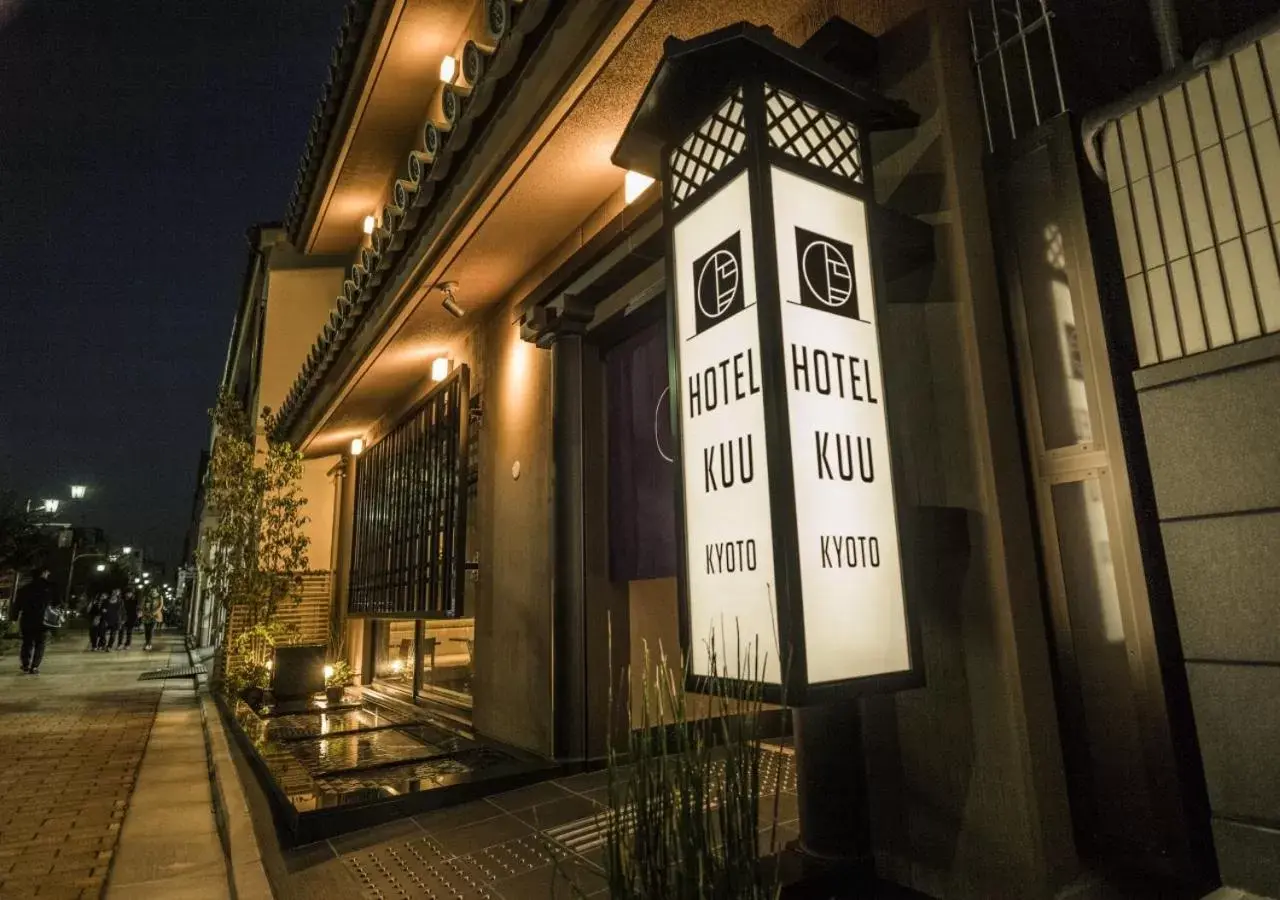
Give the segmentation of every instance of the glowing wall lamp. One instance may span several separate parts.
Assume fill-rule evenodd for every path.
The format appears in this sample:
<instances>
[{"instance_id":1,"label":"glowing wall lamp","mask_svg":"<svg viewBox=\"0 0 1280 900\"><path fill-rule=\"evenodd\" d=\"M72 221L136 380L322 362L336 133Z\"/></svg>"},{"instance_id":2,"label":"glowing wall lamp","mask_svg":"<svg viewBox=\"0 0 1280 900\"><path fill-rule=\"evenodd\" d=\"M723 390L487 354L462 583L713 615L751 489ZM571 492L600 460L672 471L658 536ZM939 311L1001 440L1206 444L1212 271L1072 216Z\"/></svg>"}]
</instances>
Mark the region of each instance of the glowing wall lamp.
<instances>
[{"instance_id":1,"label":"glowing wall lamp","mask_svg":"<svg viewBox=\"0 0 1280 900\"><path fill-rule=\"evenodd\" d=\"M70 488L70 493L71 499L84 499L86 492L86 486L82 485L72 485Z\"/></svg>"},{"instance_id":2,"label":"glowing wall lamp","mask_svg":"<svg viewBox=\"0 0 1280 900\"><path fill-rule=\"evenodd\" d=\"M452 84L457 73L457 60L452 55L447 55L441 60L440 73L440 78L444 83Z\"/></svg>"},{"instance_id":3,"label":"glowing wall lamp","mask_svg":"<svg viewBox=\"0 0 1280 900\"><path fill-rule=\"evenodd\" d=\"M450 368L449 358L445 357L440 357L433 360L431 367L431 377L433 382L441 382L448 376Z\"/></svg>"},{"instance_id":4,"label":"glowing wall lamp","mask_svg":"<svg viewBox=\"0 0 1280 900\"><path fill-rule=\"evenodd\" d=\"M374 215L371 214L364 217L362 225L362 230L364 234L371 235L375 229L376 223L376 219Z\"/></svg>"},{"instance_id":5,"label":"glowing wall lamp","mask_svg":"<svg viewBox=\"0 0 1280 900\"><path fill-rule=\"evenodd\" d=\"M624 198L626 204L630 204L654 183L654 179L641 173L630 170L626 172L624 184Z\"/></svg>"},{"instance_id":6,"label":"glowing wall lamp","mask_svg":"<svg viewBox=\"0 0 1280 900\"><path fill-rule=\"evenodd\" d=\"M364 440L361 438L355 438L351 441L350 448L350 455L354 456L358 456L363 452L364 446Z\"/></svg>"}]
</instances>

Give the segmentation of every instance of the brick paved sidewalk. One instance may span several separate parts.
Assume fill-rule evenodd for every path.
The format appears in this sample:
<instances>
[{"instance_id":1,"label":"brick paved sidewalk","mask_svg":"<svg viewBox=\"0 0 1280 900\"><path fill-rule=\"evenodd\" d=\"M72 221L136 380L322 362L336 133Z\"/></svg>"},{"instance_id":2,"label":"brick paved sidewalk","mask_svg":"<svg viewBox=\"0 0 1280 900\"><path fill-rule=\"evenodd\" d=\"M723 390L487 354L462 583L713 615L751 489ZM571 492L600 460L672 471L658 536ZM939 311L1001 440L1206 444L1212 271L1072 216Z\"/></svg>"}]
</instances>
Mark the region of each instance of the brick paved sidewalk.
<instances>
[{"instance_id":1,"label":"brick paved sidewalk","mask_svg":"<svg viewBox=\"0 0 1280 900\"><path fill-rule=\"evenodd\" d=\"M135 635L134 649L107 654L86 652L87 635L72 630L51 640L39 676L22 675L16 653L0 657L0 763L4 802L0 809L0 898L98 898L102 893L126 810L155 716L164 681L138 681L140 673L167 665L169 644L180 646L178 637L160 638L155 651L145 653Z\"/></svg>"}]
</instances>

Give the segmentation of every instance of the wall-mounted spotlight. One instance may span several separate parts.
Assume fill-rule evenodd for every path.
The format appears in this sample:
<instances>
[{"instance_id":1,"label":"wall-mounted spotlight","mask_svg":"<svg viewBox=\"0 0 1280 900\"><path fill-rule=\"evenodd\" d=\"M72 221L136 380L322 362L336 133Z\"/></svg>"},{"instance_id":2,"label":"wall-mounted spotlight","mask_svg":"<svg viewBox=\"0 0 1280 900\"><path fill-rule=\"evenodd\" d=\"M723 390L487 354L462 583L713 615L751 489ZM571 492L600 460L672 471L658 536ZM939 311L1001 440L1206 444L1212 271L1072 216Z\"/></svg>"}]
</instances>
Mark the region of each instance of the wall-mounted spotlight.
<instances>
[{"instance_id":1,"label":"wall-mounted spotlight","mask_svg":"<svg viewBox=\"0 0 1280 900\"><path fill-rule=\"evenodd\" d=\"M437 383L442 381L448 376L450 368L449 359L446 357L439 357L432 361L431 368L431 375L432 381Z\"/></svg>"},{"instance_id":2,"label":"wall-mounted spotlight","mask_svg":"<svg viewBox=\"0 0 1280 900\"><path fill-rule=\"evenodd\" d=\"M630 204L654 183L654 179L641 173L628 170L625 175L624 186L624 199L626 204Z\"/></svg>"},{"instance_id":3,"label":"wall-mounted spotlight","mask_svg":"<svg viewBox=\"0 0 1280 900\"><path fill-rule=\"evenodd\" d=\"M447 55L443 57L440 68L440 79L447 84L452 84L457 73L457 59L451 55Z\"/></svg>"},{"instance_id":4,"label":"wall-mounted spotlight","mask_svg":"<svg viewBox=\"0 0 1280 900\"><path fill-rule=\"evenodd\" d=\"M362 230L364 234L371 235L376 227L376 219L374 215L371 214L364 217L362 225Z\"/></svg>"},{"instance_id":5,"label":"wall-mounted spotlight","mask_svg":"<svg viewBox=\"0 0 1280 900\"><path fill-rule=\"evenodd\" d=\"M351 441L350 448L350 455L354 456L358 456L363 452L364 446L364 440L361 438L355 438Z\"/></svg>"},{"instance_id":6,"label":"wall-mounted spotlight","mask_svg":"<svg viewBox=\"0 0 1280 900\"><path fill-rule=\"evenodd\" d=\"M457 318L463 317L465 312L456 300L455 295L458 285L456 282L442 282L435 285L435 289L441 291L444 295L442 302L443 308L451 315Z\"/></svg>"}]
</instances>

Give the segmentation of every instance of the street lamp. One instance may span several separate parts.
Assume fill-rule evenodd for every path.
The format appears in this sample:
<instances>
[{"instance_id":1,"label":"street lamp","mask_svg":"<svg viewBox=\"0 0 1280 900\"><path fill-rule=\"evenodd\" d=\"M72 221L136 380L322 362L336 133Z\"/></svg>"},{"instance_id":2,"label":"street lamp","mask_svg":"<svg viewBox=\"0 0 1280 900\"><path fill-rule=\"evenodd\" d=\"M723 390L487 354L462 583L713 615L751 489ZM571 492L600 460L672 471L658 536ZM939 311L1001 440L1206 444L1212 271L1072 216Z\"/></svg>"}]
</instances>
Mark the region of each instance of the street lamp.
<instances>
[{"instance_id":1,"label":"street lamp","mask_svg":"<svg viewBox=\"0 0 1280 900\"><path fill-rule=\"evenodd\" d=\"M86 485L71 485L70 492L71 499L79 500L84 498L86 494Z\"/></svg>"},{"instance_id":2,"label":"street lamp","mask_svg":"<svg viewBox=\"0 0 1280 900\"><path fill-rule=\"evenodd\" d=\"M64 594L64 606L70 605L71 589L74 581L75 565L78 560L89 558L100 558L106 555L102 553L89 553L81 554L77 553L74 543L72 546L72 555L68 570L67 582ZM99 564L97 568L98 571L105 571L105 565Z\"/></svg>"},{"instance_id":3,"label":"street lamp","mask_svg":"<svg viewBox=\"0 0 1280 900\"><path fill-rule=\"evenodd\" d=\"M96 567L96 572L104 572L106 569L106 564L99 563Z\"/></svg>"},{"instance_id":4,"label":"street lamp","mask_svg":"<svg viewBox=\"0 0 1280 900\"><path fill-rule=\"evenodd\" d=\"M129 555L132 553L132 547L128 546L125 546L121 548L124 555Z\"/></svg>"},{"instance_id":5,"label":"street lamp","mask_svg":"<svg viewBox=\"0 0 1280 900\"><path fill-rule=\"evenodd\" d=\"M43 499L43 508L45 512L52 513L56 513L60 505L60 501L56 499Z\"/></svg>"}]
</instances>

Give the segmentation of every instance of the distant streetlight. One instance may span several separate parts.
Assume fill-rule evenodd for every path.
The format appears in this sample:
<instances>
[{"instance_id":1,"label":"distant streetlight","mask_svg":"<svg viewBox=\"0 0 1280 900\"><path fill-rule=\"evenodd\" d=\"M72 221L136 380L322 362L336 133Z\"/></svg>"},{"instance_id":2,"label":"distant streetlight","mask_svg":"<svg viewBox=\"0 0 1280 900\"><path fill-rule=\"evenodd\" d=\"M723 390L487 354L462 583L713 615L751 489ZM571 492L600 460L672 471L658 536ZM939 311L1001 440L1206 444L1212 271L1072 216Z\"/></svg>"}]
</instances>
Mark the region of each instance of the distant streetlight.
<instances>
[{"instance_id":1,"label":"distant streetlight","mask_svg":"<svg viewBox=\"0 0 1280 900\"><path fill-rule=\"evenodd\" d=\"M96 572L104 572L107 568L105 564L99 563L96 567Z\"/></svg>"},{"instance_id":2,"label":"distant streetlight","mask_svg":"<svg viewBox=\"0 0 1280 900\"><path fill-rule=\"evenodd\" d=\"M121 548L124 555L129 555L132 553L132 547L128 546L125 546Z\"/></svg>"},{"instance_id":3,"label":"distant streetlight","mask_svg":"<svg viewBox=\"0 0 1280 900\"><path fill-rule=\"evenodd\" d=\"M71 485L70 492L71 499L84 499L86 492L86 485Z\"/></svg>"}]
</instances>

